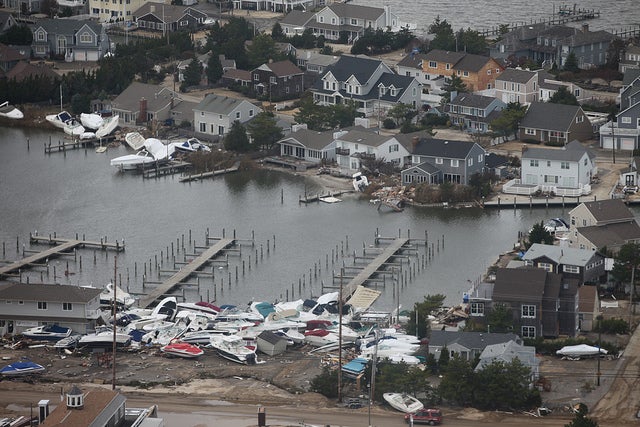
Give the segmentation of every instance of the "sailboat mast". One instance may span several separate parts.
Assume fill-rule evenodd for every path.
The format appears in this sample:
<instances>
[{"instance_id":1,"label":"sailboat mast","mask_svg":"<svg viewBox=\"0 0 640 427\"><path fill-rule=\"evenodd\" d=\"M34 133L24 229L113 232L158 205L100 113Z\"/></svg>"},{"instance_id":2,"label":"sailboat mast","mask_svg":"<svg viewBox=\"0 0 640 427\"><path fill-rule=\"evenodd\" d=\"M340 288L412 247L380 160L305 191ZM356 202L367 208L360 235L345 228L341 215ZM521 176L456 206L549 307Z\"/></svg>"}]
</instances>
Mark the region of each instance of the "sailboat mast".
<instances>
[{"instance_id":1,"label":"sailboat mast","mask_svg":"<svg viewBox=\"0 0 640 427\"><path fill-rule=\"evenodd\" d=\"M116 386L116 335L117 317L116 319L117 311L117 301L116 297L117 293L117 255L114 258L114 270L113 293L113 331L112 354L112 390L115 390Z\"/></svg>"},{"instance_id":2,"label":"sailboat mast","mask_svg":"<svg viewBox=\"0 0 640 427\"><path fill-rule=\"evenodd\" d=\"M60 85L60 111L62 111L63 107L63 100L62 89L62 85Z\"/></svg>"}]
</instances>

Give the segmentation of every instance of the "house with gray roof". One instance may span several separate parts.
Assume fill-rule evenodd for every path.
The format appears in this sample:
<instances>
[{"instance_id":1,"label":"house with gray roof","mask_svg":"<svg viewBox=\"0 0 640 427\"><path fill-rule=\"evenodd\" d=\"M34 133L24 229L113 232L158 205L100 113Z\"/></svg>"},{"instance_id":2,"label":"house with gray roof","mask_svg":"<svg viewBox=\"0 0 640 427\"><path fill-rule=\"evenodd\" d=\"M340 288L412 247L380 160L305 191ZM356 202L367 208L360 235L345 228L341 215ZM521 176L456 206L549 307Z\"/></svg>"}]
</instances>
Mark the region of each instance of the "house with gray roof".
<instances>
[{"instance_id":1,"label":"house with gray roof","mask_svg":"<svg viewBox=\"0 0 640 427\"><path fill-rule=\"evenodd\" d=\"M368 160L383 160L400 168L404 167L410 159L409 152L404 145L399 142L395 136L382 135L372 130L367 129L360 126L356 126L343 132L336 134L335 142L336 160L340 169L348 173L353 173L359 171Z\"/></svg>"},{"instance_id":2,"label":"house with gray roof","mask_svg":"<svg viewBox=\"0 0 640 427\"><path fill-rule=\"evenodd\" d=\"M514 180L503 186L503 192L509 194L532 194L539 191L559 195L575 197L591 193L591 180L597 173L595 154L578 141L574 140L562 148L542 147L523 145L521 160L521 174L520 179Z\"/></svg>"},{"instance_id":3,"label":"house with gray roof","mask_svg":"<svg viewBox=\"0 0 640 427\"><path fill-rule=\"evenodd\" d=\"M585 202L576 207L569 212L570 222L569 247L592 250L598 251L605 247L615 254L625 243L640 243L640 228L633 213L621 199L608 199L597 201Z\"/></svg>"},{"instance_id":4,"label":"house with gray roof","mask_svg":"<svg viewBox=\"0 0 640 427\"><path fill-rule=\"evenodd\" d=\"M517 68L507 68L496 78L495 91L495 97L506 103L516 102L524 105L528 105L533 102L540 101L540 81L544 81L545 78L553 77L544 70L532 70Z\"/></svg>"},{"instance_id":5,"label":"house with gray roof","mask_svg":"<svg viewBox=\"0 0 640 427\"><path fill-rule=\"evenodd\" d=\"M614 122L608 121L601 126L599 130L600 138L600 146L604 149L630 151L640 148L640 70L632 69L626 72L623 82L623 87L620 93L620 110Z\"/></svg>"},{"instance_id":6,"label":"house with gray roof","mask_svg":"<svg viewBox=\"0 0 640 427\"><path fill-rule=\"evenodd\" d=\"M232 124L236 121L243 123L247 123L263 110L261 108L245 100L241 99L212 94L208 94L193 110L193 121L196 134L207 138L224 136L230 131Z\"/></svg>"},{"instance_id":7,"label":"house with gray roof","mask_svg":"<svg viewBox=\"0 0 640 427\"><path fill-rule=\"evenodd\" d=\"M397 74L413 77L424 86L429 84L429 74L425 73L423 69L423 61L427 58L427 54L413 52L403 57L396 65Z\"/></svg>"},{"instance_id":8,"label":"house with gray roof","mask_svg":"<svg viewBox=\"0 0 640 427\"><path fill-rule=\"evenodd\" d=\"M296 52L296 56L297 66L305 70L309 74L311 73L320 75L323 74L328 67L334 64L338 61L338 56L321 54L312 50L304 49L298 49Z\"/></svg>"},{"instance_id":9,"label":"house with gray roof","mask_svg":"<svg viewBox=\"0 0 640 427\"><path fill-rule=\"evenodd\" d=\"M527 251L522 258L527 266L535 267L563 275L564 278L577 278L581 284L586 283L599 283L606 273L605 272L604 263L605 257L597 251L553 245L549 245L538 243L534 243Z\"/></svg>"},{"instance_id":10,"label":"house with gray roof","mask_svg":"<svg viewBox=\"0 0 640 427\"><path fill-rule=\"evenodd\" d=\"M565 145L573 140L584 141L593 137L593 130L590 121L580 106L549 103L534 102L529 107L519 126L519 139L525 141L550 143L554 144Z\"/></svg>"},{"instance_id":11,"label":"house with gray roof","mask_svg":"<svg viewBox=\"0 0 640 427\"><path fill-rule=\"evenodd\" d=\"M539 378L539 369L540 361L536 356L536 352L535 347L523 345L522 343L513 340L503 343L487 345L479 357L479 362L475 368L476 372L481 370L495 362L501 362L507 364L511 363L516 359L524 365L529 368L531 372L530 379L533 382Z\"/></svg>"},{"instance_id":12,"label":"house with gray roof","mask_svg":"<svg viewBox=\"0 0 640 427\"><path fill-rule=\"evenodd\" d=\"M484 170L486 152L481 146L474 142L436 139L423 132L416 132L408 134L397 134L396 139L410 151L412 166L420 165L424 163L429 163L440 171L437 175L440 182L450 182L459 184L468 185L471 176ZM427 169L424 167L417 170L403 170L402 174L403 182L416 181L420 179L410 177L419 175L421 169Z\"/></svg>"},{"instance_id":13,"label":"house with gray roof","mask_svg":"<svg viewBox=\"0 0 640 427\"><path fill-rule=\"evenodd\" d=\"M295 10L291 10L286 16L281 19L280 24L284 34L289 37L296 35L301 35L304 31L308 23L314 19L314 12L309 11Z\"/></svg>"},{"instance_id":14,"label":"house with gray roof","mask_svg":"<svg viewBox=\"0 0 640 427\"><path fill-rule=\"evenodd\" d=\"M408 185L426 183L426 184L435 185L443 182L443 174L441 169L428 162L424 162L401 171L401 180L403 185Z\"/></svg>"},{"instance_id":15,"label":"house with gray roof","mask_svg":"<svg viewBox=\"0 0 640 427\"><path fill-rule=\"evenodd\" d=\"M382 121L387 111L398 103L403 103L417 109L421 104L421 87L415 78L397 75L383 61L366 57L346 55L342 55L334 65L330 66L322 76L310 89L313 94L314 100L318 105L335 105L352 101L356 102L358 110L367 117L377 117L378 121Z\"/></svg>"},{"instance_id":16,"label":"house with gray roof","mask_svg":"<svg viewBox=\"0 0 640 427\"><path fill-rule=\"evenodd\" d=\"M17 22L16 20L10 12L6 11L0 11L0 34L3 34L16 24L17 26Z\"/></svg>"},{"instance_id":17,"label":"house with gray roof","mask_svg":"<svg viewBox=\"0 0 640 427\"><path fill-rule=\"evenodd\" d=\"M123 126L127 125L144 124L151 122L161 122L173 118L172 111L177 106L183 102L180 94L168 88L158 85L147 84L138 82L132 82L125 90L112 101L111 106L112 113L119 115L120 125ZM194 118L190 115L189 122Z\"/></svg>"},{"instance_id":18,"label":"house with gray roof","mask_svg":"<svg viewBox=\"0 0 640 427\"><path fill-rule=\"evenodd\" d=\"M239 10L258 10L258 11L262 10L271 12L284 13L295 11L301 8L305 10L310 10L325 3L315 0L233 0L233 8Z\"/></svg>"},{"instance_id":19,"label":"house with gray roof","mask_svg":"<svg viewBox=\"0 0 640 427\"><path fill-rule=\"evenodd\" d=\"M5 73L12 69L19 61L29 60L29 56L21 52L16 49L6 45L0 43L0 71Z\"/></svg>"},{"instance_id":20,"label":"house with gray roof","mask_svg":"<svg viewBox=\"0 0 640 427\"><path fill-rule=\"evenodd\" d=\"M470 54L463 52L453 52L435 49L426 53L422 61L423 70L428 80L437 81L442 78L448 79L455 75L460 78L469 92L495 88L495 79L501 74L504 69L503 65L491 57L480 55Z\"/></svg>"},{"instance_id":21,"label":"house with gray roof","mask_svg":"<svg viewBox=\"0 0 640 427\"><path fill-rule=\"evenodd\" d=\"M195 30L203 25L205 20L208 16L206 13L194 8L195 7L170 4L160 4L153 2L145 2L133 14L133 19L137 24L138 28L150 31L172 32L181 31L190 31Z\"/></svg>"},{"instance_id":22,"label":"house with gray roof","mask_svg":"<svg viewBox=\"0 0 640 427\"><path fill-rule=\"evenodd\" d=\"M459 355L463 360L472 361L483 352L487 346L512 341L520 343L522 342L521 338L515 334L511 333L493 333L475 332L453 331L432 330L431 335L428 341L428 353L434 355L438 359L441 352L445 347L452 357L455 354Z\"/></svg>"},{"instance_id":23,"label":"house with gray roof","mask_svg":"<svg viewBox=\"0 0 640 427\"><path fill-rule=\"evenodd\" d=\"M619 61L619 71L622 73L626 73L627 70L636 69L640 69L640 47L633 44L626 47L623 58Z\"/></svg>"},{"instance_id":24,"label":"house with gray roof","mask_svg":"<svg viewBox=\"0 0 640 427\"><path fill-rule=\"evenodd\" d=\"M265 63L251 71L251 86L255 95L259 97L268 97L269 101L299 98L305 89L304 72L289 60Z\"/></svg>"},{"instance_id":25,"label":"house with gray roof","mask_svg":"<svg viewBox=\"0 0 640 427\"><path fill-rule=\"evenodd\" d=\"M277 142L280 147L280 155L284 157L289 157L298 160L302 160L318 164L325 162L331 162L335 161L335 139L339 136L338 132L343 133L344 131L335 131L331 130L322 132L309 130L305 128L301 128L293 131L288 135Z\"/></svg>"},{"instance_id":26,"label":"house with gray roof","mask_svg":"<svg viewBox=\"0 0 640 427\"><path fill-rule=\"evenodd\" d=\"M32 27L33 38L32 45L32 52L35 57L63 59L67 62L99 61L110 49L110 42L104 26L99 23L92 21L57 18L59 19L47 19L40 21Z\"/></svg>"},{"instance_id":27,"label":"house with gray roof","mask_svg":"<svg viewBox=\"0 0 640 427\"><path fill-rule=\"evenodd\" d=\"M94 329L100 316L100 294L102 290L97 288L63 285L25 284L17 283L0 284L0 302L2 306L0 313L0 336L21 334L26 329L47 324L57 324L61 326L71 328L77 333L84 334Z\"/></svg>"},{"instance_id":28,"label":"house with gray roof","mask_svg":"<svg viewBox=\"0 0 640 427\"><path fill-rule=\"evenodd\" d=\"M445 112L447 111L452 123L468 132L475 133L489 133L491 121L499 117L501 111L506 108L506 104L495 97L466 93L457 94L452 91L451 100L446 106Z\"/></svg>"}]
</instances>

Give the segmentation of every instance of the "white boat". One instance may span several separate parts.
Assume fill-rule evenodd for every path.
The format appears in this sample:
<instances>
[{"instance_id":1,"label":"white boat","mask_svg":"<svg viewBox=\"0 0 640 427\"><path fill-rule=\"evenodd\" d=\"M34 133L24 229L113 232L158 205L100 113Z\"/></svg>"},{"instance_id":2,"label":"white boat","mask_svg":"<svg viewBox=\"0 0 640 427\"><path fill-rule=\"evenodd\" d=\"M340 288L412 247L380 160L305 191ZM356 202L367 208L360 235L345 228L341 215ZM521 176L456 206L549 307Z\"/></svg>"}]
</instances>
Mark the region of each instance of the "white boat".
<instances>
[{"instance_id":1,"label":"white boat","mask_svg":"<svg viewBox=\"0 0 640 427\"><path fill-rule=\"evenodd\" d=\"M61 129L63 129L67 121L71 120L73 118L69 113L65 111L61 111L60 113L48 115L45 118L48 122L57 127Z\"/></svg>"},{"instance_id":2,"label":"white boat","mask_svg":"<svg viewBox=\"0 0 640 427\"><path fill-rule=\"evenodd\" d=\"M95 134L94 132L90 132L86 131L80 135L80 139L82 140L86 140L95 139ZM106 150L106 147L105 148Z\"/></svg>"},{"instance_id":3,"label":"white boat","mask_svg":"<svg viewBox=\"0 0 640 427\"><path fill-rule=\"evenodd\" d=\"M355 190L356 191L361 192L369 186L368 178L360 172L357 172L352 175L353 180L352 183Z\"/></svg>"},{"instance_id":4,"label":"white boat","mask_svg":"<svg viewBox=\"0 0 640 427\"><path fill-rule=\"evenodd\" d=\"M96 130L104 124L104 120L102 116L96 113L81 113L80 118L81 124L87 129Z\"/></svg>"},{"instance_id":5,"label":"white boat","mask_svg":"<svg viewBox=\"0 0 640 427\"><path fill-rule=\"evenodd\" d=\"M168 321L173 321L177 312L177 301L176 297L169 296L171 297L166 297L162 300L156 305L151 313L151 316L165 315Z\"/></svg>"},{"instance_id":6,"label":"white boat","mask_svg":"<svg viewBox=\"0 0 640 427\"><path fill-rule=\"evenodd\" d=\"M54 344L54 348L63 349L67 349L76 347L81 337L82 336L78 334L74 334L64 338L63 338L59 340Z\"/></svg>"},{"instance_id":7,"label":"white boat","mask_svg":"<svg viewBox=\"0 0 640 427\"><path fill-rule=\"evenodd\" d=\"M177 142L171 143L175 148L176 151L185 152L189 153L192 152L210 152L211 150L209 147L201 143L198 139L194 137L187 140L183 142Z\"/></svg>"},{"instance_id":8,"label":"white boat","mask_svg":"<svg viewBox=\"0 0 640 427\"><path fill-rule=\"evenodd\" d=\"M197 313L204 313L213 316L217 316L220 310L220 308L212 304L205 301L200 301L195 303L185 302L177 303L177 307L179 311L185 310Z\"/></svg>"},{"instance_id":9,"label":"white boat","mask_svg":"<svg viewBox=\"0 0 640 427\"><path fill-rule=\"evenodd\" d=\"M553 234L558 233L564 233L570 231L570 226L564 219L560 218L552 218L544 223L545 230Z\"/></svg>"},{"instance_id":10,"label":"white boat","mask_svg":"<svg viewBox=\"0 0 640 427\"><path fill-rule=\"evenodd\" d=\"M242 338L234 335L221 335L219 336L212 336L209 345L216 350L220 356L236 363L252 365L257 363L256 349L251 347L247 346Z\"/></svg>"},{"instance_id":11,"label":"white boat","mask_svg":"<svg viewBox=\"0 0 640 427\"><path fill-rule=\"evenodd\" d=\"M319 347L325 346L331 344L337 344L339 341L339 334L331 332L325 329L314 329L305 332L305 342L309 344L314 346Z\"/></svg>"},{"instance_id":12,"label":"white boat","mask_svg":"<svg viewBox=\"0 0 640 427\"><path fill-rule=\"evenodd\" d=\"M156 161L167 160L172 156L175 151L175 147L170 144L166 145L160 140L156 138L146 138L144 145L146 150L153 156Z\"/></svg>"},{"instance_id":13,"label":"white boat","mask_svg":"<svg viewBox=\"0 0 640 427\"><path fill-rule=\"evenodd\" d=\"M416 398L403 393L384 393L383 397L386 402L395 409L405 413L413 413L418 411L424 408L424 405Z\"/></svg>"},{"instance_id":14,"label":"white boat","mask_svg":"<svg viewBox=\"0 0 640 427\"><path fill-rule=\"evenodd\" d=\"M206 345L211 342L211 337L216 336L225 335L229 334L225 331L216 329L213 330L209 329L204 330L187 332L179 338L181 341L186 342L193 344L199 344Z\"/></svg>"},{"instance_id":15,"label":"white boat","mask_svg":"<svg viewBox=\"0 0 640 427\"><path fill-rule=\"evenodd\" d=\"M110 160L110 165L118 168L121 170L135 170L144 166L145 165L153 164L156 161L152 154L146 150L142 150L134 154L126 155L115 158Z\"/></svg>"},{"instance_id":16,"label":"white boat","mask_svg":"<svg viewBox=\"0 0 640 427\"><path fill-rule=\"evenodd\" d=\"M143 136L138 132L130 132L125 135L124 139L128 146L132 148L133 150L138 151L144 148L145 140L144 136Z\"/></svg>"},{"instance_id":17,"label":"white boat","mask_svg":"<svg viewBox=\"0 0 640 427\"><path fill-rule=\"evenodd\" d=\"M95 133L97 138L101 138L105 137L109 135L118 127L119 121L119 115L116 114L110 117L106 118L101 126L97 129Z\"/></svg>"},{"instance_id":18,"label":"white boat","mask_svg":"<svg viewBox=\"0 0 640 427\"><path fill-rule=\"evenodd\" d=\"M594 356L600 354L604 355L607 354L607 350L605 349L585 344L578 344L580 345L565 346L559 350L555 351L557 355L575 358L581 357Z\"/></svg>"},{"instance_id":19,"label":"white boat","mask_svg":"<svg viewBox=\"0 0 640 427\"><path fill-rule=\"evenodd\" d=\"M128 293L119 287L115 285L115 291L116 305L119 307L129 308L135 303L135 299ZM112 307L113 303L114 295L114 283L108 283L105 288L100 295L100 304L103 306Z\"/></svg>"},{"instance_id":20,"label":"white boat","mask_svg":"<svg viewBox=\"0 0 640 427\"><path fill-rule=\"evenodd\" d=\"M45 368L43 366L31 361L27 360L23 360L8 365L0 369L0 375L7 377L12 377L29 375L44 372Z\"/></svg>"},{"instance_id":21,"label":"white boat","mask_svg":"<svg viewBox=\"0 0 640 427\"><path fill-rule=\"evenodd\" d=\"M49 324L51 325L46 325L30 328L24 331L23 331L22 335L27 338L37 340L53 340L57 341L64 338L69 337L72 333L72 328L63 327L53 324Z\"/></svg>"},{"instance_id":22,"label":"white boat","mask_svg":"<svg viewBox=\"0 0 640 427\"><path fill-rule=\"evenodd\" d=\"M22 119L24 116L22 112L19 109L5 101L4 103L0 104L0 116L5 117L11 119Z\"/></svg>"},{"instance_id":23,"label":"white boat","mask_svg":"<svg viewBox=\"0 0 640 427\"><path fill-rule=\"evenodd\" d=\"M114 341L114 333L112 328L108 327L101 327L91 334L83 335L78 342L78 347L101 348L112 348ZM116 331L115 338L116 347L125 347L129 345L131 341L131 338L128 334Z\"/></svg>"},{"instance_id":24,"label":"white boat","mask_svg":"<svg viewBox=\"0 0 640 427\"><path fill-rule=\"evenodd\" d=\"M75 137L80 137L84 132L85 134L85 129L80 122L79 122L74 119L69 119L65 124L63 128L64 132L69 135Z\"/></svg>"}]
</instances>

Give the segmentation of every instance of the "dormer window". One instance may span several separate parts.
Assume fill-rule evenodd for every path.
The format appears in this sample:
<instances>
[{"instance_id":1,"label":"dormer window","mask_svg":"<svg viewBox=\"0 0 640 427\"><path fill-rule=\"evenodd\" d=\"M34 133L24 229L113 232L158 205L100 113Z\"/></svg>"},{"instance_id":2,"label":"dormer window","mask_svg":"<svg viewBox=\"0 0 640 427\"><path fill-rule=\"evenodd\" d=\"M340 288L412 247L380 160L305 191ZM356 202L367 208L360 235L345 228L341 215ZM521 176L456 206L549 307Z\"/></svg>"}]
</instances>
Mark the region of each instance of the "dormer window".
<instances>
[{"instance_id":1,"label":"dormer window","mask_svg":"<svg viewBox=\"0 0 640 427\"><path fill-rule=\"evenodd\" d=\"M386 87L382 86L380 86L379 89L379 95L382 96L386 94Z\"/></svg>"},{"instance_id":2,"label":"dormer window","mask_svg":"<svg viewBox=\"0 0 640 427\"><path fill-rule=\"evenodd\" d=\"M392 96L396 96L397 92L396 88L392 88L394 87L390 88L390 95Z\"/></svg>"}]
</instances>

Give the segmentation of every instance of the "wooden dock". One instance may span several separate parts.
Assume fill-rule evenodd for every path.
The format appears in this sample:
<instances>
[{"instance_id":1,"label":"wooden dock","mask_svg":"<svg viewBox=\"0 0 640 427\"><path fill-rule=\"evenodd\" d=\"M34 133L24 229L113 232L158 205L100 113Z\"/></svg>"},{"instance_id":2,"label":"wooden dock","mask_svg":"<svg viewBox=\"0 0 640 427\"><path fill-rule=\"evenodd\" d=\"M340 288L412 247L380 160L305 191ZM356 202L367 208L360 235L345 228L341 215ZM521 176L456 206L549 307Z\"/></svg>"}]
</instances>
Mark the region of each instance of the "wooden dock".
<instances>
[{"instance_id":1,"label":"wooden dock","mask_svg":"<svg viewBox=\"0 0 640 427\"><path fill-rule=\"evenodd\" d=\"M157 162L150 166L141 168L142 172L143 178L147 179L152 178L157 178L166 175L172 175L183 171L191 168L192 164L188 162L176 160L172 160L167 163L162 165Z\"/></svg>"},{"instance_id":2,"label":"wooden dock","mask_svg":"<svg viewBox=\"0 0 640 427\"><path fill-rule=\"evenodd\" d=\"M200 173L201 174L191 174L184 176L179 179L179 182L189 182L201 180L206 179L225 174L239 171L239 163L236 163L235 165L229 168Z\"/></svg>"},{"instance_id":3,"label":"wooden dock","mask_svg":"<svg viewBox=\"0 0 640 427\"><path fill-rule=\"evenodd\" d=\"M151 306L171 291L177 286L190 276L194 274L205 265L210 262L223 251L236 243L236 239L220 238L217 243L207 249L187 264L186 264L177 272L167 279L146 295L140 298L139 305L143 309Z\"/></svg>"},{"instance_id":4,"label":"wooden dock","mask_svg":"<svg viewBox=\"0 0 640 427\"><path fill-rule=\"evenodd\" d=\"M118 251L123 251L125 247L123 243L112 243L89 241L74 239L67 239L61 238L31 235L29 240L33 243L43 243L50 244L55 246L49 249L39 252L7 265L0 267L0 277L12 275L19 271L32 265L46 261L50 258L67 254L77 248L92 247L103 249L110 249Z\"/></svg>"},{"instance_id":5,"label":"wooden dock","mask_svg":"<svg viewBox=\"0 0 640 427\"><path fill-rule=\"evenodd\" d=\"M299 203L309 204L308 203L320 202L322 198L329 197L338 197L348 193L352 193L353 191L349 191L328 192L325 194L321 194L309 195L305 194L304 197L299 195Z\"/></svg>"},{"instance_id":6,"label":"wooden dock","mask_svg":"<svg viewBox=\"0 0 640 427\"><path fill-rule=\"evenodd\" d=\"M63 142L59 140L57 144L52 144L50 140L49 142L44 144L44 154L50 154L74 150L91 147L98 145L105 145L116 138L113 136L108 136L101 139L75 139L68 142Z\"/></svg>"}]
</instances>

